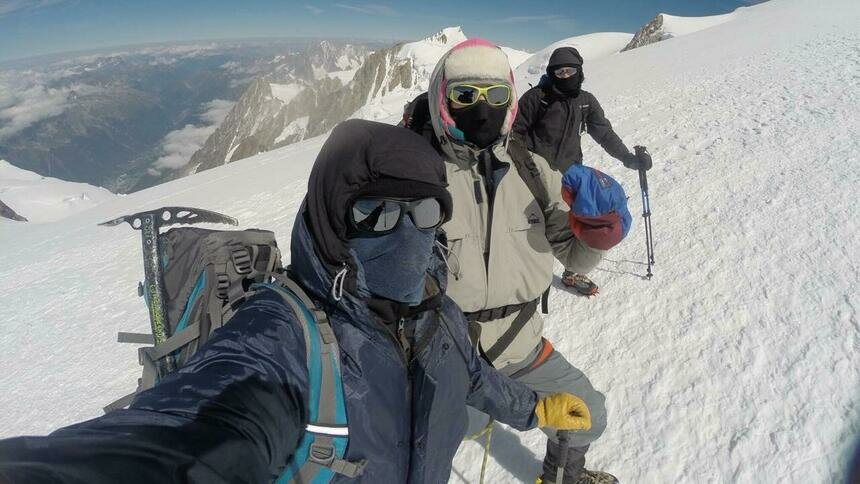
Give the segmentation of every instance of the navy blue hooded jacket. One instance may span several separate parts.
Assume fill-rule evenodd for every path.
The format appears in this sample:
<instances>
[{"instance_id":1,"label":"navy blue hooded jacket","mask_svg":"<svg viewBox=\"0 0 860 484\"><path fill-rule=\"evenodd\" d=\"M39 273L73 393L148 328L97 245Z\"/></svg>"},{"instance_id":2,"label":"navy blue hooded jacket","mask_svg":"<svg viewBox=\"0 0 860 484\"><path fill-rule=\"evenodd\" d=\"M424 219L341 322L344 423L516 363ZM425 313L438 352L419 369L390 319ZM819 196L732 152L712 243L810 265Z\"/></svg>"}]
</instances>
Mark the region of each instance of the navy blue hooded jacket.
<instances>
[{"instance_id":1,"label":"navy blue hooded jacket","mask_svg":"<svg viewBox=\"0 0 860 484\"><path fill-rule=\"evenodd\" d=\"M278 477L294 452L308 421L307 372L301 322L272 290L263 290L239 308L228 324L215 332L188 364L136 398L129 408L59 430L46 437L25 437L0 441L0 482L134 483L139 482L270 482ZM475 354L470 344L463 315L451 300L444 296L436 309L419 313L415 319L415 339L428 335L428 344L408 361L387 328L368 308L370 295L363 281L362 267L354 259L341 261L350 277L339 302L331 296L335 283L331 263L324 262L306 221L317 193L313 186L294 226L291 248L293 276L327 313L338 340L350 435L345 460L368 460L364 473L353 482L378 483L440 483L448 481L452 459L467 428L466 405L471 405L520 430L535 426L535 393L495 372ZM359 127L372 131L357 149L365 160L387 155L373 150L373 136L415 136L423 146L427 143L407 130L392 128L392 133L364 121L351 123L352 129L335 129L331 138L352 136ZM429 272L439 290L444 291L444 275L439 264ZM336 474L332 482L350 481Z\"/></svg>"}]
</instances>

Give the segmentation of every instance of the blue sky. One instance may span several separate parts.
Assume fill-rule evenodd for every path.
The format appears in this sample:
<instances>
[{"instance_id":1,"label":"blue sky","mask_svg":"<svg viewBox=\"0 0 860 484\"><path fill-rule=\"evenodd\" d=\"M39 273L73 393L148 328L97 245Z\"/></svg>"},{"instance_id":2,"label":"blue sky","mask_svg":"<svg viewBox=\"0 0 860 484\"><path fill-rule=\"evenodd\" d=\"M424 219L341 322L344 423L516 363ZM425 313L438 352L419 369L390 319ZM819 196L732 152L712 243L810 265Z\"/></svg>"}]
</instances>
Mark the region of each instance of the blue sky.
<instances>
[{"instance_id":1,"label":"blue sky","mask_svg":"<svg viewBox=\"0 0 860 484\"><path fill-rule=\"evenodd\" d=\"M484 0L389 1L385 0L355 1L298 2L281 0L246 0L241 2L220 0L0 0L0 61L44 54L142 43L249 37L354 37L380 39L418 39L449 25L461 25L467 35L485 37L502 44L527 50L535 50L562 38L593 32L610 31L635 32L641 25L660 12L686 16L700 16L726 13L757 0L606 0L595 2L580 0L522 0L515 2Z\"/></svg>"}]
</instances>

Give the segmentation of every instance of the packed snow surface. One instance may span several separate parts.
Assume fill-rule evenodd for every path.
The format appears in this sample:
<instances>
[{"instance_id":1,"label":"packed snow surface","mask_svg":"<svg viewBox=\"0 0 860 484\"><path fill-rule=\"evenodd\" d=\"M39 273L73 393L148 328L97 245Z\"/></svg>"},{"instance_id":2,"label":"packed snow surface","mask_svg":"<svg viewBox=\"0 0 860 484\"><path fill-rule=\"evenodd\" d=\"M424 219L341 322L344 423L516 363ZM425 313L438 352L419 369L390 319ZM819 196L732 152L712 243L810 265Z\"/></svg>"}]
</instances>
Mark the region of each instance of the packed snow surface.
<instances>
[{"instance_id":1,"label":"packed snow surface","mask_svg":"<svg viewBox=\"0 0 860 484\"><path fill-rule=\"evenodd\" d=\"M692 35L588 62L586 89L595 93L625 143L648 145L656 163L649 174L656 255L653 280L645 280L644 228L637 218L626 241L611 251L592 276L600 286L600 296L587 300L562 289L556 276L545 335L606 394L610 426L588 455L588 467L611 471L624 483L841 483L843 470L860 429L860 326L856 312L860 302L860 208L855 199L860 180L860 75L860 4L852 0L831 0L826 6L807 0L776 0L738 11L732 20ZM292 222L305 192L309 168L324 139L316 138L113 200L53 224L0 224L0 418L0 436L47 433L57 427L99 415L103 404L132 390L139 375L135 346L115 343L116 331L147 331L147 313L135 290L142 273L139 234L126 226L107 228L95 224L124 214L169 205L197 206L237 216L243 227L271 228L288 254ZM498 424L493 434L487 482L534 482L545 449L541 431L518 433ZM641 212L636 175L584 139L585 161L619 179L630 197L631 213ZM477 442L465 442L455 459L451 482L478 482L482 450Z\"/></svg>"},{"instance_id":2,"label":"packed snow surface","mask_svg":"<svg viewBox=\"0 0 860 484\"><path fill-rule=\"evenodd\" d=\"M663 18L663 22L662 31L664 35L675 37L686 35L706 29L729 21L733 19L737 12L733 12L728 14L702 17L684 17L661 14Z\"/></svg>"},{"instance_id":3,"label":"packed snow surface","mask_svg":"<svg viewBox=\"0 0 860 484\"><path fill-rule=\"evenodd\" d=\"M43 176L17 167L4 160L0 160L0 200L31 223L53 222L115 199L116 195L106 189L82 183L71 182ZM11 221L0 218L0 226ZM5 252L7 246L2 246Z\"/></svg>"}]
</instances>

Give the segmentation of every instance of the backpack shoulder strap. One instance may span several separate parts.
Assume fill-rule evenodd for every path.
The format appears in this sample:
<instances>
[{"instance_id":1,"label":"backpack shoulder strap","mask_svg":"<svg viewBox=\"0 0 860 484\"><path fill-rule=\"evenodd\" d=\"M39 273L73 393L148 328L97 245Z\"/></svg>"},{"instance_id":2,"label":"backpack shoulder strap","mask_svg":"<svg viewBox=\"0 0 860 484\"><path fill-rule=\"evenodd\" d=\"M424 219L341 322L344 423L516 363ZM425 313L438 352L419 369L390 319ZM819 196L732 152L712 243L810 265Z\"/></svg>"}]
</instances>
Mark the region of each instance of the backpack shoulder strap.
<instances>
[{"instance_id":1,"label":"backpack shoulder strap","mask_svg":"<svg viewBox=\"0 0 860 484\"><path fill-rule=\"evenodd\" d=\"M309 419L302 437L292 459L276 482L289 483L328 482L336 473L352 478L359 476L363 473L367 461L351 462L343 459L347 447L349 434L344 393L341 378L339 349L336 338L326 315L296 283L283 273L271 273L275 283L263 284L279 293L303 324L302 328L305 341L309 389L308 393Z\"/></svg>"},{"instance_id":2,"label":"backpack shoulder strap","mask_svg":"<svg viewBox=\"0 0 860 484\"><path fill-rule=\"evenodd\" d=\"M547 188L540 177L540 171L535 163L531 153L528 150L523 141L515 137L510 137L508 143L507 150L516 168L519 175L527 186L544 213L550 205L550 197Z\"/></svg>"},{"instance_id":3,"label":"backpack shoulder strap","mask_svg":"<svg viewBox=\"0 0 860 484\"><path fill-rule=\"evenodd\" d=\"M544 118L551 105L554 101L554 98L547 93L548 86L542 82L537 85L538 90L538 94L539 104L537 114L532 123L536 123Z\"/></svg>"}]
</instances>

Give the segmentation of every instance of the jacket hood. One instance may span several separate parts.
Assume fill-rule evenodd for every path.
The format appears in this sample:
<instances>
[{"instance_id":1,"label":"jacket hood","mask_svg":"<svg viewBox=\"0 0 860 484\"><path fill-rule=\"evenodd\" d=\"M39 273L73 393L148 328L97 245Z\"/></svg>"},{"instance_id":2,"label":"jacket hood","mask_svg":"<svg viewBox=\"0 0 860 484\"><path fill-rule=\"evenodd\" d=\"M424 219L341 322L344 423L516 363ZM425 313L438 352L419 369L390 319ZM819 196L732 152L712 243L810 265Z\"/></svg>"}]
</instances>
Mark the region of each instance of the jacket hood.
<instances>
[{"instance_id":1,"label":"jacket hood","mask_svg":"<svg viewBox=\"0 0 860 484\"><path fill-rule=\"evenodd\" d=\"M512 99L499 134L499 139L495 144L504 142L510 132L517 113L517 97L513 75L507 57L499 47L487 40L475 38L457 44L440 59L432 74L428 90L428 103L434 134L443 152L449 159L474 160L479 149L464 140L463 133L457 127L449 111L445 94L450 83L463 81L482 82L501 82L510 86L512 93Z\"/></svg>"},{"instance_id":2,"label":"jacket hood","mask_svg":"<svg viewBox=\"0 0 860 484\"><path fill-rule=\"evenodd\" d=\"M547 70L549 71L551 67L566 65L570 65L583 66L583 59L578 50L572 47L561 47L554 50L550 57L547 66Z\"/></svg>"},{"instance_id":3,"label":"jacket hood","mask_svg":"<svg viewBox=\"0 0 860 484\"><path fill-rule=\"evenodd\" d=\"M361 120L349 120L337 125L320 151L310 175L307 194L294 224L291 248L291 261L294 271L302 273L307 288L325 297L339 276L344 279L339 282L345 292L351 292L360 297L368 297L360 264L349 247L347 233L347 215L352 199L362 195L417 197L431 196L439 199L446 214L451 214L452 204L446 185L444 164L439 155L426 140L412 131L385 124Z\"/></svg>"}]
</instances>

